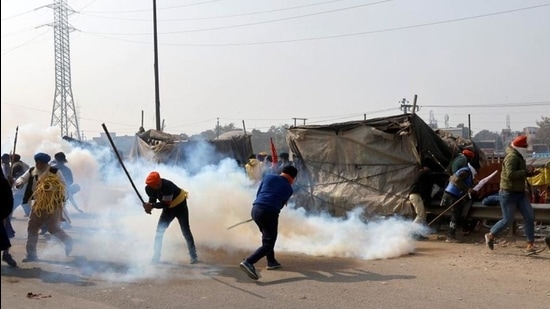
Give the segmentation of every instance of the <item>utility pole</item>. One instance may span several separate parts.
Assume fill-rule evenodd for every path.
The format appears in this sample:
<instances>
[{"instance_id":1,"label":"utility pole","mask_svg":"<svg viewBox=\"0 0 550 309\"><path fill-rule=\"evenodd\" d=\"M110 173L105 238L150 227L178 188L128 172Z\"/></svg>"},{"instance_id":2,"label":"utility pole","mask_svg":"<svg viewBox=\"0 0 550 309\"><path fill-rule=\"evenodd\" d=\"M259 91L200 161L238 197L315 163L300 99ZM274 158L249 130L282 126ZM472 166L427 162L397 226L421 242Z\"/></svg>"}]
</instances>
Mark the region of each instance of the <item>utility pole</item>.
<instances>
[{"instance_id":1,"label":"utility pole","mask_svg":"<svg viewBox=\"0 0 550 309\"><path fill-rule=\"evenodd\" d=\"M154 44L154 67L155 89L155 100L156 122L156 130L163 131L163 128L161 127L160 106L159 80L158 52L157 24L156 0L153 0L153 10Z\"/></svg>"},{"instance_id":2,"label":"utility pole","mask_svg":"<svg viewBox=\"0 0 550 309\"><path fill-rule=\"evenodd\" d=\"M78 118L73 98L71 83L70 52L69 33L75 29L68 24L68 14L76 12L68 7L67 0L54 0L54 4L45 6L53 9L54 15L54 21L53 25L54 33L55 81L55 92L52 111L50 126L60 125L61 137L67 136L81 140L81 133L79 126Z\"/></svg>"},{"instance_id":3,"label":"utility pole","mask_svg":"<svg viewBox=\"0 0 550 309\"><path fill-rule=\"evenodd\" d=\"M303 125L306 125L306 122L307 118L292 118L294 121L294 126L296 126L296 122L297 120L301 120L303 121Z\"/></svg>"},{"instance_id":4,"label":"utility pole","mask_svg":"<svg viewBox=\"0 0 550 309\"><path fill-rule=\"evenodd\" d=\"M471 125L471 116L472 115L468 114L468 137L471 141L472 136Z\"/></svg>"},{"instance_id":5,"label":"utility pole","mask_svg":"<svg viewBox=\"0 0 550 309\"><path fill-rule=\"evenodd\" d=\"M400 109L404 111L404 114L407 114L411 109L413 114L414 113L419 110L419 107L416 105L417 95L415 95L414 103L411 105L407 99L405 98L398 102L401 104Z\"/></svg>"},{"instance_id":6,"label":"utility pole","mask_svg":"<svg viewBox=\"0 0 550 309\"><path fill-rule=\"evenodd\" d=\"M215 138L219 139L220 134L220 130L219 117L217 118L216 131L217 137Z\"/></svg>"}]
</instances>

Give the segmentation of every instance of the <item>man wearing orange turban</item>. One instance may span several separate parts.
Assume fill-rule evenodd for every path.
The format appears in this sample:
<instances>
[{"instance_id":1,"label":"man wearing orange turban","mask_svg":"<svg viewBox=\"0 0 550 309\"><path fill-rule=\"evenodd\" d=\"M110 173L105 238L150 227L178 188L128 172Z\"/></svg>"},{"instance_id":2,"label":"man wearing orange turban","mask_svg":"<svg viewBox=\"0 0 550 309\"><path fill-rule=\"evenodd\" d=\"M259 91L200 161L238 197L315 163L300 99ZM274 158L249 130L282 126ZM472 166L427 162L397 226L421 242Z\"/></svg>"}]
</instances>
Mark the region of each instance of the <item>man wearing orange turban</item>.
<instances>
[{"instance_id":1,"label":"man wearing orange turban","mask_svg":"<svg viewBox=\"0 0 550 309\"><path fill-rule=\"evenodd\" d=\"M537 253L545 249L535 246L534 241L535 236L534 215L534 210L525 192L526 186L526 177L537 175L540 171L536 171L533 165L526 165L526 156L528 144L526 135L516 137L505 151L505 157L502 164L502 168L500 178L500 187L499 196L502 214L502 219L492 226L489 233L485 234L486 245L490 250L494 250L494 238L500 233L507 228L514 219L516 209L519 210L524 220L524 227L527 244L525 251L528 255Z\"/></svg>"},{"instance_id":2,"label":"man wearing orange turban","mask_svg":"<svg viewBox=\"0 0 550 309\"><path fill-rule=\"evenodd\" d=\"M163 209L159 218L157 226L154 247L154 254L152 260L153 263L158 263L160 259L163 236L170 223L177 217L181 231L187 243L191 264L197 263L198 261L194 239L190 229L188 213L187 198L188 193L169 180L161 178L159 172L153 171L147 176L145 181L146 185L145 190L149 198L148 202L143 204L144 209L146 213L151 214L152 208Z\"/></svg>"}]
</instances>

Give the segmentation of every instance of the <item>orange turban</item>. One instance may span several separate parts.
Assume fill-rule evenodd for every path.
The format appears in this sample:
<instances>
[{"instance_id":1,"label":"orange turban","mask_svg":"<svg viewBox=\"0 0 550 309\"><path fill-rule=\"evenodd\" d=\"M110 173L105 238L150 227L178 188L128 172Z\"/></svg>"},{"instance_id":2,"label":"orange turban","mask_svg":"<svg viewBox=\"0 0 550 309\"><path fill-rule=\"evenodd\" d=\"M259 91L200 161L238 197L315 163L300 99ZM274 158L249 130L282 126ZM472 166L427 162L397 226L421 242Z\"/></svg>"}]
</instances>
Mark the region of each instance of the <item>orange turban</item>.
<instances>
[{"instance_id":1,"label":"orange turban","mask_svg":"<svg viewBox=\"0 0 550 309\"><path fill-rule=\"evenodd\" d=\"M154 171L147 176L145 183L150 186L159 186L161 183L161 178L158 172Z\"/></svg>"},{"instance_id":2,"label":"orange turban","mask_svg":"<svg viewBox=\"0 0 550 309\"><path fill-rule=\"evenodd\" d=\"M468 149L464 149L462 152L464 155L470 159L473 159L475 157L475 153L472 151Z\"/></svg>"},{"instance_id":3,"label":"orange turban","mask_svg":"<svg viewBox=\"0 0 550 309\"><path fill-rule=\"evenodd\" d=\"M515 147L523 148L527 148L528 144L527 143L527 137L526 135L522 135L515 138L512 143Z\"/></svg>"}]
</instances>

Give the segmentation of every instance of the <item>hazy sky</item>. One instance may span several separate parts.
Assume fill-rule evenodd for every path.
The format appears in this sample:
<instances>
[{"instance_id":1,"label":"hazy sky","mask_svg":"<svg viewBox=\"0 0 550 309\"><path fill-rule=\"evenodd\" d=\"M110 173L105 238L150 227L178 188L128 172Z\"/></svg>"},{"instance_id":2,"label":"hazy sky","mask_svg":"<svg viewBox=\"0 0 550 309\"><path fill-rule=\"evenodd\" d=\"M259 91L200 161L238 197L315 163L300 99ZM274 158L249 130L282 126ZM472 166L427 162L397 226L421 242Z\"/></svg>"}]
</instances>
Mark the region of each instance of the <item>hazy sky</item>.
<instances>
[{"instance_id":1,"label":"hazy sky","mask_svg":"<svg viewBox=\"0 0 550 309\"><path fill-rule=\"evenodd\" d=\"M440 127L445 127L445 115L448 115L448 126L467 125L470 113L473 133L486 129L498 131L506 127L508 116L512 131L535 125L542 116L550 116L550 80L547 75L550 70L550 0L396 0L392 1L360 0L217 0L157 0L161 116L167 132L194 134L215 127L218 117L221 125L233 123L240 128L245 121L247 131L254 128L265 131L272 125L294 124L292 118L307 118L306 124L323 124L400 114L400 100L405 98L412 103L414 95L418 95L419 114L428 123L432 112ZM80 128L86 138L98 136L104 123L119 135L134 134L140 125L143 110L145 129L155 128L155 105L152 0L68 0L69 6L77 12L69 16L70 23L76 30L70 34L72 90L79 115ZM1 0L1 81L2 139L14 134L15 126L32 123L46 128L50 123L55 89L53 28L53 11L45 6L53 0Z\"/></svg>"}]
</instances>

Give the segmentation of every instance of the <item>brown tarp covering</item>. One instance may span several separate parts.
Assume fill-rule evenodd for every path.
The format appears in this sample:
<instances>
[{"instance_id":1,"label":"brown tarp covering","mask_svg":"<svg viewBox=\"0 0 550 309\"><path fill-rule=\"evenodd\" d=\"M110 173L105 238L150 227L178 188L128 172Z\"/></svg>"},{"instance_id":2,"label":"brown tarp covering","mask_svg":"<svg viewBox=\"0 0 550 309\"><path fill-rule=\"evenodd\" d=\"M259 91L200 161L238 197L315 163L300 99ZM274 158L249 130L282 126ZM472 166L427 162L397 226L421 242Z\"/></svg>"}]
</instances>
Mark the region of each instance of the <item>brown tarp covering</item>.
<instances>
[{"instance_id":1,"label":"brown tarp covering","mask_svg":"<svg viewBox=\"0 0 550 309\"><path fill-rule=\"evenodd\" d=\"M154 130L149 130L137 135L129 155L130 159L141 158L145 158L156 162L183 166L192 161L199 161L202 166L210 164L215 164L226 158L232 158L241 162L245 162L250 154L253 153L251 144L250 135L242 133L236 132L225 134L214 140L181 140L178 135L174 135Z\"/></svg>"},{"instance_id":2,"label":"brown tarp covering","mask_svg":"<svg viewBox=\"0 0 550 309\"><path fill-rule=\"evenodd\" d=\"M291 127L286 138L291 150L295 156L295 162L300 171L296 184L295 200L298 207L303 207L310 211L328 211L331 215L339 216L356 207L363 207L366 215L407 215L413 212L407 201L409 189L414 179L422 159L426 157L435 158L442 170L448 166L453 154L451 147L443 140L420 118L412 113L395 116L327 125L310 125Z\"/></svg>"}]
</instances>

